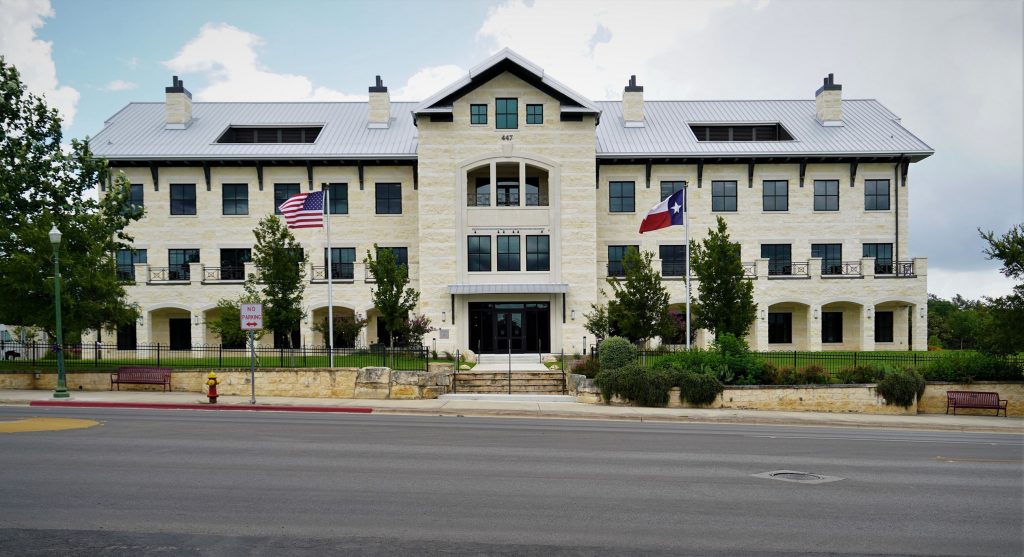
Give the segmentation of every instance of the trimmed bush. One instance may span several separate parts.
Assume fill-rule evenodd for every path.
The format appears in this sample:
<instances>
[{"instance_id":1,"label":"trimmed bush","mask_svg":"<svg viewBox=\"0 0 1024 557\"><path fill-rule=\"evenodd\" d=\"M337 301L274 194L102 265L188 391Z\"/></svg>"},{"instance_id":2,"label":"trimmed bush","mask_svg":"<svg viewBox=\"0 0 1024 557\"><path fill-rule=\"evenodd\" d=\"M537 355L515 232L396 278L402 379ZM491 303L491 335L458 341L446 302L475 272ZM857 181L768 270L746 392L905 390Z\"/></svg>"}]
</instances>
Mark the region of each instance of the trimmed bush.
<instances>
[{"instance_id":1,"label":"trimmed bush","mask_svg":"<svg viewBox=\"0 0 1024 557\"><path fill-rule=\"evenodd\" d=\"M622 337L614 336L610 336L600 343L598 356L600 369L604 369L613 370L621 368L628 364L639 362L639 351L630 341Z\"/></svg>"},{"instance_id":2,"label":"trimmed bush","mask_svg":"<svg viewBox=\"0 0 1024 557\"><path fill-rule=\"evenodd\" d=\"M876 390L885 400L887 404L901 406L905 408L909 407L923 394L926 384L925 380L914 370L909 369L905 370L887 370L884 377L877 383Z\"/></svg>"},{"instance_id":3,"label":"trimmed bush","mask_svg":"<svg viewBox=\"0 0 1024 557\"><path fill-rule=\"evenodd\" d=\"M580 374L590 378L595 378L600 369L598 360L589 355L577 361L573 364L572 373Z\"/></svg>"},{"instance_id":4,"label":"trimmed bush","mask_svg":"<svg viewBox=\"0 0 1024 557\"><path fill-rule=\"evenodd\" d=\"M1003 357L976 352L967 352L945 351L934 357L931 361L924 365L921 371L926 380L935 381L946 381L965 384L977 380L1019 380L1024 379L1021 368Z\"/></svg>"},{"instance_id":5,"label":"trimmed bush","mask_svg":"<svg viewBox=\"0 0 1024 557\"><path fill-rule=\"evenodd\" d=\"M617 395L627 401L640 406L665 406L669 400L669 390L675 385L675 375L667 369L647 369L640 366L636 361L616 369L606 369L602 367L595 378L595 384L600 390L606 402L610 402L613 396Z\"/></svg>"},{"instance_id":6,"label":"trimmed bush","mask_svg":"<svg viewBox=\"0 0 1024 557\"><path fill-rule=\"evenodd\" d=\"M724 390L724 385L715 377L710 373L703 373L691 371L685 371L679 374L677 383L680 389L680 400L684 402L689 402L696 405L703 406L713 403Z\"/></svg>"},{"instance_id":7,"label":"trimmed bush","mask_svg":"<svg viewBox=\"0 0 1024 557\"><path fill-rule=\"evenodd\" d=\"M839 383L844 384L868 384L877 383L884 375L883 369L872 365L858 365L845 367L840 370L836 373L836 378Z\"/></svg>"},{"instance_id":8,"label":"trimmed bush","mask_svg":"<svg viewBox=\"0 0 1024 557\"><path fill-rule=\"evenodd\" d=\"M831 381L831 375L821 366L816 364L812 364L803 367L798 370L796 376L797 384L829 384Z\"/></svg>"}]
</instances>

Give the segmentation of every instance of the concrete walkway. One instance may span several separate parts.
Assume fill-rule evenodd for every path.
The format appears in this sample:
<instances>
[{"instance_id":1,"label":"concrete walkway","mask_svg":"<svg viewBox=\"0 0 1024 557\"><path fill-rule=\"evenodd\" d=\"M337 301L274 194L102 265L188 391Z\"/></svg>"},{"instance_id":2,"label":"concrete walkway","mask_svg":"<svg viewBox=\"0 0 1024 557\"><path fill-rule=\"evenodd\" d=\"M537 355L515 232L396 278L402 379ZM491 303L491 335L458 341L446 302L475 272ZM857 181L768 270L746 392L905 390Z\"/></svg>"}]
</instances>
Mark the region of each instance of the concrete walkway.
<instances>
[{"instance_id":1,"label":"concrete walkway","mask_svg":"<svg viewBox=\"0 0 1024 557\"><path fill-rule=\"evenodd\" d=\"M984 416L956 416L940 414L920 414L915 416L836 413L763 411L753 410L649 408L600 405L571 402L508 402L496 400L389 400L273 397L257 396L257 405L278 407L287 412L288 407L371 408L374 413L417 414L449 416L493 416L580 419L602 419L671 422L724 423L914 429L1019 434L1024 434L1024 418ZM79 402L161 404L188 404L205 403L207 398L197 393L121 391L77 391L72 393L72 400ZM21 390L0 390L0 405L27 405L34 401L53 400L51 391ZM220 396L218 405L248 405L249 396Z\"/></svg>"}]
</instances>

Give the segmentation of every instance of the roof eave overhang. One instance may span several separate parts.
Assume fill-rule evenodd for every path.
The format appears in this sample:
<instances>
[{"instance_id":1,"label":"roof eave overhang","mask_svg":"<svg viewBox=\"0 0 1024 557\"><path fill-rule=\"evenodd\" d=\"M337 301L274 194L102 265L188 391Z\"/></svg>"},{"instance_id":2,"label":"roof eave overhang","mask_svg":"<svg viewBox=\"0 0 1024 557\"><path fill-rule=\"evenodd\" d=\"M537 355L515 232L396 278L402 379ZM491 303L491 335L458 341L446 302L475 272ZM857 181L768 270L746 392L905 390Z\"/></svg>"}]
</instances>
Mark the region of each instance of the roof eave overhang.
<instances>
[{"instance_id":1,"label":"roof eave overhang","mask_svg":"<svg viewBox=\"0 0 1024 557\"><path fill-rule=\"evenodd\" d=\"M597 152L596 157L601 160L658 159L746 160L753 159L794 159L794 162L805 159L809 162L814 162L820 159L840 159L844 160L874 158L890 160L897 160L904 157L909 158L911 162L917 162L932 155L935 151L900 151L898 152L844 152L829 153L823 152L801 152L791 153L787 152L771 153L743 153L731 152L721 153L675 152L653 153L607 153Z\"/></svg>"}]
</instances>

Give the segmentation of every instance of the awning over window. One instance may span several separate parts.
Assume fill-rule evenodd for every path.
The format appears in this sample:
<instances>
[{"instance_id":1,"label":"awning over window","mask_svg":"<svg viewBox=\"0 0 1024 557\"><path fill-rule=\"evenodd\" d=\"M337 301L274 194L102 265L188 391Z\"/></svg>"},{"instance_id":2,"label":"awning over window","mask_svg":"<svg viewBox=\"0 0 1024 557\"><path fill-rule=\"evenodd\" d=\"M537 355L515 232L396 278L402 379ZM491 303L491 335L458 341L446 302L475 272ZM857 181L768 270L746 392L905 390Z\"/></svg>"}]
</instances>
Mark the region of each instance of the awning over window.
<instances>
[{"instance_id":1,"label":"awning over window","mask_svg":"<svg viewBox=\"0 0 1024 557\"><path fill-rule=\"evenodd\" d=\"M454 295L477 294L553 294L568 293L568 284L560 283L549 283L515 284L502 283L500 284L454 284L448 286L449 293Z\"/></svg>"}]
</instances>

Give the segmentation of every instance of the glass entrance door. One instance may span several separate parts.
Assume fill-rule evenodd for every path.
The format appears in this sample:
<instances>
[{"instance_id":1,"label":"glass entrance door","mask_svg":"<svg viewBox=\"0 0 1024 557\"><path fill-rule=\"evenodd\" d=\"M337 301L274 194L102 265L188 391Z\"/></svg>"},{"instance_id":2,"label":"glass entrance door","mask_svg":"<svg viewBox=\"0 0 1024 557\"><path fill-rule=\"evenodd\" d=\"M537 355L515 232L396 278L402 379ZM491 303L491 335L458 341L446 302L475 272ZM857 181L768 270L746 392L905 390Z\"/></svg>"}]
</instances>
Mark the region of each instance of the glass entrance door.
<instances>
[{"instance_id":1,"label":"glass entrance door","mask_svg":"<svg viewBox=\"0 0 1024 557\"><path fill-rule=\"evenodd\" d=\"M522 352L524 345L524 312L521 310L499 310L495 312L496 324L495 331L496 335L495 340L495 345L498 352Z\"/></svg>"},{"instance_id":2,"label":"glass entrance door","mask_svg":"<svg viewBox=\"0 0 1024 557\"><path fill-rule=\"evenodd\" d=\"M508 303L469 303L470 323L470 349L482 353L523 353L550 352L550 325L549 304L545 302L512 302Z\"/></svg>"}]
</instances>

